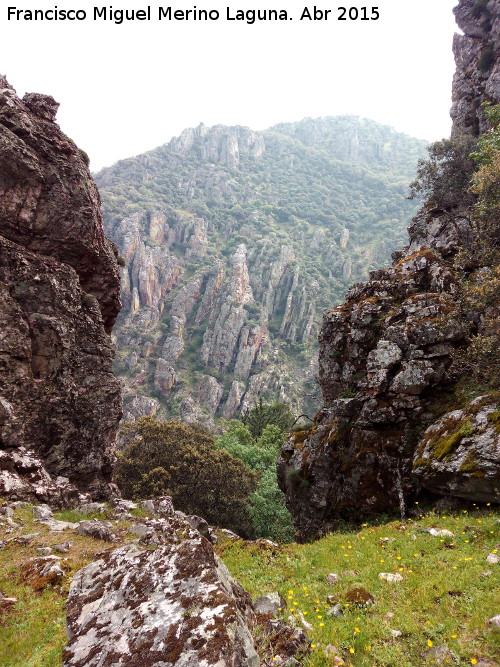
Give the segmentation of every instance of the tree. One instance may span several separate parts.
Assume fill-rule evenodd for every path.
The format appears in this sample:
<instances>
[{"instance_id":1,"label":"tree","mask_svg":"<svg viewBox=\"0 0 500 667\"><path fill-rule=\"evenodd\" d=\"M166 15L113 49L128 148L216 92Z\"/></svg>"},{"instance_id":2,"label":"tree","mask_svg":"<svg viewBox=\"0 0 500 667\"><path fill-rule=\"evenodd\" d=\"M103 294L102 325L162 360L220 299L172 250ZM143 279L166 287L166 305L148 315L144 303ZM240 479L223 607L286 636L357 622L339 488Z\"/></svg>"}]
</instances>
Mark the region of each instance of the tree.
<instances>
[{"instance_id":1,"label":"tree","mask_svg":"<svg viewBox=\"0 0 500 667\"><path fill-rule=\"evenodd\" d=\"M289 406L281 402L276 402L273 404L264 404L261 397L252 409L245 412L242 417L242 421L247 427L254 438L259 438L267 425L275 425L282 431L286 431L290 429L294 421L294 418Z\"/></svg>"},{"instance_id":2,"label":"tree","mask_svg":"<svg viewBox=\"0 0 500 667\"><path fill-rule=\"evenodd\" d=\"M285 506L283 493L278 486L275 468L264 471L255 492L249 497L249 511L255 533L259 537L288 542L292 540L295 532L291 515Z\"/></svg>"},{"instance_id":3,"label":"tree","mask_svg":"<svg viewBox=\"0 0 500 667\"><path fill-rule=\"evenodd\" d=\"M231 529L245 535L251 530L246 506L248 497L257 487L258 475L242 462L223 449L217 449L212 438L208 435L176 420L163 422L150 417L143 417L132 423L127 423L122 431L128 444L119 455L115 474L117 483L125 497L138 499L171 494L176 508L189 514L199 514L210 523Z\"/></svg>"},{"instance_id":4,"label":"tree","mask_svg":"<svg viewBox=\"0 0 500 667\"><path fill-rule=\"evenodd\" d=\"M469 190L470 180L475 168L475 162L471 154L476 147L477 141L474 137L467 136L437 141L428 147L429 159L422 159L418 160L417 177L410 185L409 200L421 195L427 199L430 205L436 208L446 209L459 205L469 206L473 204L475 197Z\"/></svg>"},{"instance_id":5,"label":"tree","mask_svg":"<svg viewBox=\"0 0 500 667\"><path fill-rule=\"evenodd\" d=\"M255 537L261 537L290 542L294 533L292 518L285 505L284 495L278 487L276 473L276 462L279 449L287 433L275 424L269 423L263 427L260 437L254 438L248 426L237 420L227 422L227 431L216 439L216 446L223 448L242 461L260 475L258 485L254 493L249 497L247 506ZM291 423L292 417L281 406L274 411L269 412L265 409L273 406L264 406L260 400L254 415L259 418L255 420L254 426L258 423L259 429L269 416L284 418L287 425Z\"/></svg>"}]
</instances>

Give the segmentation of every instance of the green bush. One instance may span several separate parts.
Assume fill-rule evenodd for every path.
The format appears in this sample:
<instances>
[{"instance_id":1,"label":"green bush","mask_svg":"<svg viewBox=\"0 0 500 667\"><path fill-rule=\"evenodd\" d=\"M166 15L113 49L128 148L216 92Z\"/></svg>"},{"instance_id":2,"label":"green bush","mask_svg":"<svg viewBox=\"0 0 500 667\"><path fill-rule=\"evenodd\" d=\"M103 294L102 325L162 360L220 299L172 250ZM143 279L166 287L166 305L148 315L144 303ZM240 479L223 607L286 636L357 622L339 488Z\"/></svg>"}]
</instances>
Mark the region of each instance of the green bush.
<instances>
[{"instance_id":1,"label":"green bush","mask_svg":"<svg viewBox=\"0 0 500 667\"><path fill-rule=\"evenodd\" d=\"M260 474L260 480L254 493L249 497L247 506L252 525L252 533L254 537L260 537L287 542L292 540L294 532L292 518L285 505L285 496L278 487L276 473L276 463L279 449L286 435L284 431L274 424L267 424L263 429L259 438L254 438L246 425L236 419L227 423L227 431L216 439L216 446L225 449Z\"/></svg>"},{"instance_id":2,"label":"green bush","mask_svg":"<svg viewBox=\"0 0 500 667\"><path fill-rule=\"evenodd\" d=\"M423 195L433 207L446 209L459 205L470 206L474 201L474 197L469 190L469 183L475 167L475 162L471 154L478 144L475 138L468 136L456 138L446 139L434 143L428 147L429 156L427 160L422 159L418 160L417 178L410 184L410 199Z\"/></svg>"},{"instance_id":3,"label":"green bush","mask_svg":"<svg viewBox=\"0 0 500 667\"><path fill-rule=\"evenodd\" d=\"M275 469L267 469L263 473L256 490L249 498L249 512L255 533L259 537L288 542L292 541L295 532L291 515L285 506L283 494L278 486Z\"/></svg>"},{"instance_id":4,"label":"green bush","mask_svg":"<svg viewBox=\"0 0 500 667\"><path fill-rule=\"evenodd\" d=\"M212 524L231 529L245 536L249 534L251 527L247 510L247 499L257 486L258 476L241 461L233 457L229 452L216 448L212 437L198 429L174 420L163 422L150 417L143 417L132 423L127 423L122 431L127 444L119 455L115 471L116 481L125 498L148 498L163 495L172 495L175 508L189 514L198 514Z\"/></svg>"}]
</instances>

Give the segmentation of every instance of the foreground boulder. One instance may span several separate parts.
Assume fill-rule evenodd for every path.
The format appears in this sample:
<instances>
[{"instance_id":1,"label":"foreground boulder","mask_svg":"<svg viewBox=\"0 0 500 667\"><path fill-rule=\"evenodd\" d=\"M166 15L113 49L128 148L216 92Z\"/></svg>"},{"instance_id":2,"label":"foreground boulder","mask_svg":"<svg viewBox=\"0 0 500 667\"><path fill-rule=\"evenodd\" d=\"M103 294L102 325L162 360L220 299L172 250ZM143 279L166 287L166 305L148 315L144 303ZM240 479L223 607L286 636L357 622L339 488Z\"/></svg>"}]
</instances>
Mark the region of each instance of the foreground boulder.
<instances>
[{"instance_id":1,"label":"foreground boulder","mask_svg":"<svg viewBox=\"0 0 500 667\"><path fill-rule=\"evenodd\" d=\"M98 498L109 497L116 431L121 415L120 387L112 371L113 347L109 334L120 308L118 270L115 249L103 234L99 195L88 168L88 159L54 122L58 105L51 97L28 93L21 101L4 77L0 76L0 448L0 492L12 499L42 501L57 505L75 504L79 491Z\"/></svg>"},{"instance_id":2,"label":"foreground boulder","mask_svg":"<svg viewBox=\"0 0 500 667\"><path fill-rule=\"evenodd\" d=\"M63 658L64 667L93 667L99 665L155 665L193 667L258 667L260 662L254 646L250 628L254 622L254 614L250 597L230 576L228 570L215 555L209 541L200 537L142 552L135 546L125 546L106 554L77 573L72 582L67 603L67 620L68 642Z\"/></svg>"}]
</instances>

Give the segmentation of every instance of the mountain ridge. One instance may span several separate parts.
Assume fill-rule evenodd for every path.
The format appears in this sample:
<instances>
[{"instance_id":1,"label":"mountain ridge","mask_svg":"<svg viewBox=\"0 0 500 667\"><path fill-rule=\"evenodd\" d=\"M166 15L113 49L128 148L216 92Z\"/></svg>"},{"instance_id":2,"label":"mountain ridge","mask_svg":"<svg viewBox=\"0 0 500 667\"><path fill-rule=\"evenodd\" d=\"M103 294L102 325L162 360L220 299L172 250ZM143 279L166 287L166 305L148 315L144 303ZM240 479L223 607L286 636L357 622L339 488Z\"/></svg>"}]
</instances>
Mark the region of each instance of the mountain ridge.
<instances>
[{"instance_id":1,"label":"mountain ridge","mask_svg":"<svg viewBox=\"0 0 500 667\"><path fill-rule=\"evenodd\" d=\"M401 239L405 227L416 207L404 197L418 157L422 154L424 143L368 120L345 115L279 126L285 133L222 126L189 128L165 145L143 155L119 163L95 175L103 201L107 233L116 242L127 265L122 271L124 309L116 330L119 360L117 367L124 380L128 418L142 415L145 410L212 423L215 415L229 418L261 397L288 401L297 411L314 410L314 402L300 400L301 384L307 387L303 393L314 394L315 361L303 346L314 346L321 310L340 298L352 279L360 279L367 269L379 266ZM136 321L144 331L144 317L156 334L131 363L125 352L137 338L129 337ZM201 385L208 383L219 400L214 407L192 397L203 393L191 382L194 371L202 375ZM292 135L303 129L306 143ZM175 289L186 292L187 301L173 293ZM172 331L160 331L162 318ZM232 288L240 282L242 293ZM185 336L186 328L196 329Z\"/></svg>"}]
</instances>

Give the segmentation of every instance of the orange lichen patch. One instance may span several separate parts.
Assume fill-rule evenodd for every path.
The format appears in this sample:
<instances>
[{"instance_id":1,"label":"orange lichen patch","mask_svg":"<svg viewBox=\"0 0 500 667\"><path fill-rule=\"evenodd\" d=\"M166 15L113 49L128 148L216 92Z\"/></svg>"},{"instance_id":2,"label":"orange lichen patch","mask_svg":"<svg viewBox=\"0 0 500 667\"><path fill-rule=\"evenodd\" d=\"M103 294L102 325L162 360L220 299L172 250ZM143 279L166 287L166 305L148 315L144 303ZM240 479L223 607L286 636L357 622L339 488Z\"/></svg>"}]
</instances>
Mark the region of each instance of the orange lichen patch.
<instances>
[{"instance_id":1,"label":"orange lichen patch","mask_svg":"<svg viewBox=\"0 0 500 667\"><path fill-rule=\"evenodd\" d=\"M410 261L419 257L424 257L430 260L442 262L442 258L436 254L433 250L429 249L425 249L414 252L410 255L403 258L394 266L394 269L399 269L397 268L403 266Z\"/></svg>"},{"instance_id":2,"label":"orange lichen patch","mask_svg":"<svg viewBox=\"0 0 500 667\"><path fill-rule=\"evenodd\" d=\"M369 296L371 297L366 297L359 300L355 305L359 306L366 304L376 304L380 303L381 299L380 297L376 296Z\"/></svg>"},{"instance_id":3,"label":"orange lichen patch","mask_svg":"<svg viewBox=\"0 0 500 667\"><path fill-rule=\"evenodd\" d=\"M291 439L295 446L295 449L298 449L301 444L303 446L304 441L312 434L310 429L305 430L297 431L291 434Z\"/></svg>"}]
</instances>

